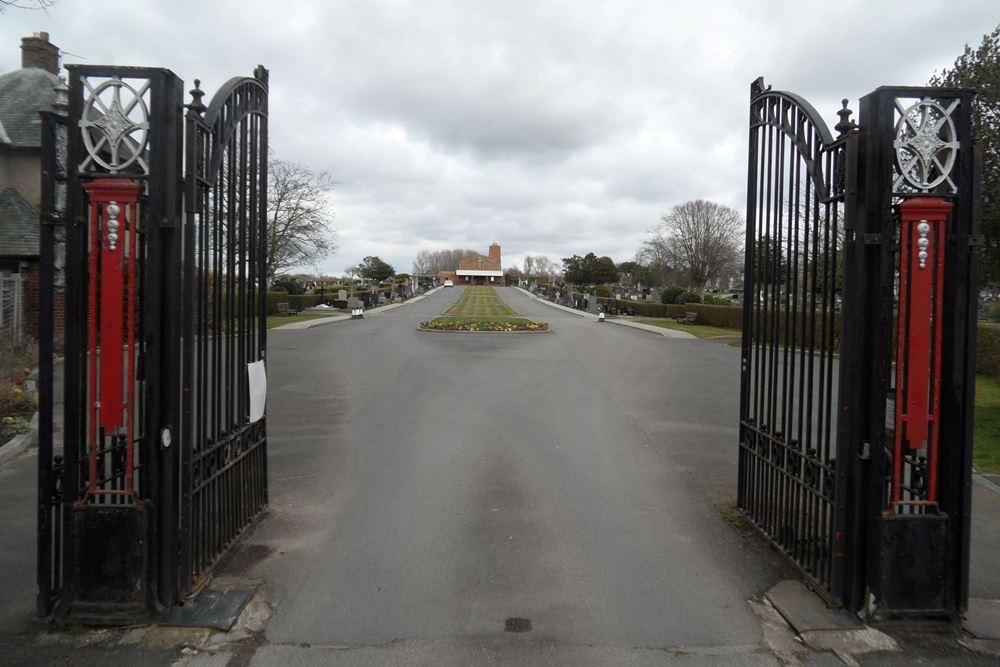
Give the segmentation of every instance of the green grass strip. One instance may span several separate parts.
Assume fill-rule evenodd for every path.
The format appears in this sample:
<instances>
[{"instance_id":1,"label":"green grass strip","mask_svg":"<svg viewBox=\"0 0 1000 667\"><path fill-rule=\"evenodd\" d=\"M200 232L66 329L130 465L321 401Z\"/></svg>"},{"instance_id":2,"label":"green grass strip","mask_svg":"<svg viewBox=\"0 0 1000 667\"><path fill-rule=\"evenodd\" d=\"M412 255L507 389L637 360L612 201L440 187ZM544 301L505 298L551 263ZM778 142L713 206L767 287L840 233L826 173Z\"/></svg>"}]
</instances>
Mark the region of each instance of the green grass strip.
<instances>
[{"instance_id":1,"label":"green grass strip","mask_svg":"<svg viewBox=\"0 0 1000 667\"><path fill-rule=\"evenodd\" d=\"M974 422L974 466L979 473L1000 473L1000 379L981 376L977 376L976 383L975 415Z\"/></svg>"},{"instance_id":2,"label":"green grass strip","mask_svg":"<svg viewBox=\"0 0 1000 667\"><path fill-rule=\"evenodd\" d=\"M741 330L725 328L707 325L681 323L665 318L633 318L632 321L638 322L663 328L687 332L699 338L704 338L718 336L741 336Z\"/></svg>"}]
</instances>

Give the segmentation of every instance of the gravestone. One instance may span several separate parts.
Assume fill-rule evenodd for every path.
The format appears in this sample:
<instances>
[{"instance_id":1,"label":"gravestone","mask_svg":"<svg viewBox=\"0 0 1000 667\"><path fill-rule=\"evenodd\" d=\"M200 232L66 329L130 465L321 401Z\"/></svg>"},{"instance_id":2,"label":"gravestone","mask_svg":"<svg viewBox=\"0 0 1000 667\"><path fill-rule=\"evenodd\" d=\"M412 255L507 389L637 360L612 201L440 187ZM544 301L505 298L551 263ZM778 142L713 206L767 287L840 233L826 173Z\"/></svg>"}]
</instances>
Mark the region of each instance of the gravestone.
<instances>
[{"instance_id":1,"label":"gravestone","mask_svg":"<svg viewBox=\"0 0 1000 667\"><path fill-rule=\"evenodd\" d=\"M349 300L348 299L348 294L346 290L339 290L338 293L338 300L343 301Z\"/></svg>"},{"instance_id":2,"label":"gravestone","mask_svg":"<svg viewBox=\"0 0 1000 667\"><path fill-rule=\"evenodd\" d=\"M352 310L362 307L362 301L356 297L352 296L347 299L347 308Z\"/></svg>"}]
</instances>

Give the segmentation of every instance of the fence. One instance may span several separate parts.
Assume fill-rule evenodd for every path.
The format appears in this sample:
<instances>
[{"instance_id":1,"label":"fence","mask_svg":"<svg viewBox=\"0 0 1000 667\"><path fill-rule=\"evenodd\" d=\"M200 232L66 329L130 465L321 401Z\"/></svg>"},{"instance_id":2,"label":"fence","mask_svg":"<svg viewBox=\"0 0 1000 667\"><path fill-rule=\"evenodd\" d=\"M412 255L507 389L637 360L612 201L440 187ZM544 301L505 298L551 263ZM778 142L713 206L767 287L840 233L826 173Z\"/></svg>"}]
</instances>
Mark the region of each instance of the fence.
<instances>
[{"instance_id":1,"label":"fence","mask_svg":"<svg viewBox=\"0 0 1000 667\"><path fill-rule=\"evenodd\" d=\"M24 332L24 295L22 274L9 271L0 272L0 341L17 344L21 342Z\"/></svg>"}]
</instances>

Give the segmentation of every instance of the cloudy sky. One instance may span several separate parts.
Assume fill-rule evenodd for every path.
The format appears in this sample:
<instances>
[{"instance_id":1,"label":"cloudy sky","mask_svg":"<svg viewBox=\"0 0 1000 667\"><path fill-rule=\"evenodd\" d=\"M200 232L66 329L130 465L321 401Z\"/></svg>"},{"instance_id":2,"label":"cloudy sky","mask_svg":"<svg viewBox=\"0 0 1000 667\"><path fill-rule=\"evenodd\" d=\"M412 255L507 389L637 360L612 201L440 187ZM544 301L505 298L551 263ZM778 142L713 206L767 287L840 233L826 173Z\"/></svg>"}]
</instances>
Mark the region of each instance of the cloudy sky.
<instances>
[{"instance_id":1,"label":"cloudy sky","mask_svg":"<svg viewBox=\"0 0 1000 667\"><path fill-rule=\"evenodd\" d=\"M220 0L61 0L46 13L10 9L0 16L0 72L20 67L19 38L47 30L68 63L167 66L190 86L196 77L210 94L232 75L249 75L258 62L270 67L270 138L277 157L330 172L339 183L330 200L340 249L319 266L336 274L366 255L377 255L406 272L417 250L467 246L484 252L492 240L503 244L505 264L519 263L525 254L544 254L553 259L591 251L626 261L670 206L703 197L744 210L748 89L754 77L807 97L834 125L840 98L856 99L881 84L922 85L935 70L950 65L966 43L976 44L1000 22L998 0L789 0L532 1Z\"/></svg>"}]
</instances>

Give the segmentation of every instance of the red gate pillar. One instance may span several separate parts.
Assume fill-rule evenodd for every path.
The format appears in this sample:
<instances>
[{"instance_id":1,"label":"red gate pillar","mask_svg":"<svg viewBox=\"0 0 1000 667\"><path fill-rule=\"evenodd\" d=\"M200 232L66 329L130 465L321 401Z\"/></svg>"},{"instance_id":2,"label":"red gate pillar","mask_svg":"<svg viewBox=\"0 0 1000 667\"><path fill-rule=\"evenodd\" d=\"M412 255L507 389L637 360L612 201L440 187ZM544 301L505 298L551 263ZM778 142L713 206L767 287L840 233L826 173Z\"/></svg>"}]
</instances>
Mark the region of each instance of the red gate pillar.
<instances>
[{"instance_id":1,"label":"red gate pillar","mask_svg":"<svg viewBox=\"0 0 1000 667\"><path fill-rule=\"evenodd\" d=\"M898 513L905 506L924 506L929 510L937 510L937 493L942 340L942 323L946 226L953 204L941 198L912 198L900 204L900 251L896 362L895 417L892 481L888 514ZM926 462L926 479L904 478L903 455L924 451ZM918 480L925 488L916 488ZM910 490L904 499L904 487Z\"/></svg>"},{"instance_id":2,"label":"red gate pillar","mask_svg":"<svg viewBox=\"0 0 1000 667\"><path fill-rule=\"evenodd\" d=\"M139 502L134 483L135 401L136 354L135 321L138 298L136 274L137 246L136 224L140 185L131 179L103 178L84 184L89 203L87 242L89 284L88 289L88 439L88 483L82 505L92 496L105 495L125 496L135 503ZM124 483L121 487L101 483L103 463L101 451L105 446L105 438L123 436L125 460Z\"/></svg>"},{"instance_id":3,"label":"red gate pillar","mask_svg":"<svg viewBox=\"0 0 1000 667\"><path fill-rule=\"evenodd\" d=\"M945 285L946 225L954 204L939 198L911 198L898 205L900 236L898 274L899 278L892 459L890 490L883 505L879 525L879 552L877 580L870 584L875 593L869 604L869 613L885 616L949 617L954 614L949 600L948 515L939 508L937 480L941 408L943 321Z\"/></svg>"}]
</instances>

